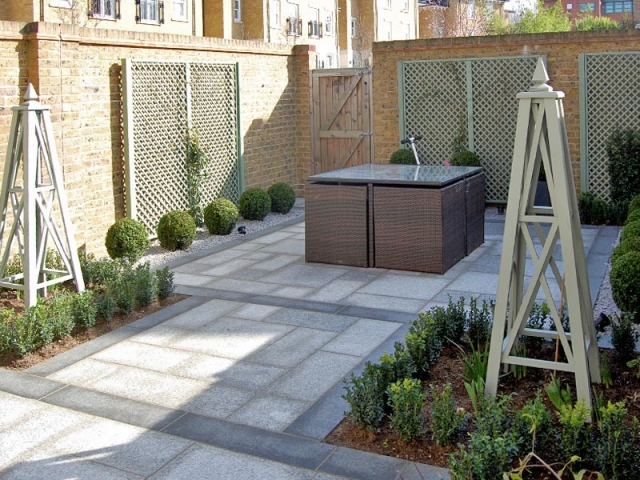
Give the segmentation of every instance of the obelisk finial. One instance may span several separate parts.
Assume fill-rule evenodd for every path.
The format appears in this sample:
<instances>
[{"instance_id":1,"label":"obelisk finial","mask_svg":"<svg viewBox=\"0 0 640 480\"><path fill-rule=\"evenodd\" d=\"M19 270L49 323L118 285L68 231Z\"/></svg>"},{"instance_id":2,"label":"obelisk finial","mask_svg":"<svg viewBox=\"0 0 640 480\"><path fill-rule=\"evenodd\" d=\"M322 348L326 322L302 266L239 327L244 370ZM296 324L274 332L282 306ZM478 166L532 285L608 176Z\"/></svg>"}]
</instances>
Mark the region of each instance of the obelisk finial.
<instances>
[{"instance_id":1,"label":"obelisk finial","mask_svg":"<svg viewBox=\"0 0 640 480\"><path fill-rule=\"evenodd\" d=\"M530 91L553 91L553 88L546 83L550 80L549 79L542 57L539 57L537 63L533 76L533 85L530 89Z\"/></svg>"}]
</instances>

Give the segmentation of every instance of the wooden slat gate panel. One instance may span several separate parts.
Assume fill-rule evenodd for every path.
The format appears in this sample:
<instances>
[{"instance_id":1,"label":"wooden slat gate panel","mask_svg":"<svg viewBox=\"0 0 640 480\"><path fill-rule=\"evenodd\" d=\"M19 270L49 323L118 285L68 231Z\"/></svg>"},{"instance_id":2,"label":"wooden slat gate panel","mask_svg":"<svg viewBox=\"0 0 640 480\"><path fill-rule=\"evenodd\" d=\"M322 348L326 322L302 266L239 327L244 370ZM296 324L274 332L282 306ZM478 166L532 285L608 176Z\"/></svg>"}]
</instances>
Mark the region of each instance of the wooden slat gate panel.
<instances>
[{"instance_id":1,"label":"wooden slat gate panel","mask_svg":"<svg viewBox=\"0 0 640 480\"><path fill-rule=\"evenodd\" d=\"M373 157L372 144L371 71L367 69L328 69L312 71L312 123L313 127L312 146L312 162L311 173L315 174L356 165L372 162Z\"/></svg>"}]
</instances>

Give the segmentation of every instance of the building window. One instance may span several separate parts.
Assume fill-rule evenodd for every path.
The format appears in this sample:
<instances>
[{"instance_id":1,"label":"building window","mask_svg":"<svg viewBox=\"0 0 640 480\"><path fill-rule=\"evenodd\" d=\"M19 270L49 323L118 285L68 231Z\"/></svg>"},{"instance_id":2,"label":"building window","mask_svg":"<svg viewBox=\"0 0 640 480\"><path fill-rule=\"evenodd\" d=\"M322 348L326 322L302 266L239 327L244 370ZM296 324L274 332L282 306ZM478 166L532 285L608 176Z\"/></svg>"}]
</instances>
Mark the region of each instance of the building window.
<instances>
[{"instance_id":1,"label":"building window","mask_svg":"<svg viewBox=\"0 0 640 480\"><path fill-rule=\"evenodd\" d=\"M233 0L233 18L235 22L241 22L241 4L240 0Z\"/></svg>"},{"instance_id":2,"label":"building window","mask_svg":"<svg viewBox=\"0 0 640 480\"><path fill-rule=\"evenodd\" d=\"M120 0L90 0L90 7L89 16L93 18L106 19L113 19L120 18Z\"/></svg>"},{"instance_id":3,"label":"building window","mask_svg":"<svg viewBox=\"0 0 640 480\"><path fill-rule=\"evenodd\" d=\"M354 38L356 37L357 30L356 29L356 17L351 17L351 37Z\"/></svg>"},{"instance_id":4,"label":"building window","mask_svg":"<svg viewBox=\"0 0 640 480\"><path fill-rule=\"evenodd\" d=\"M164 22L164 2L157 0L136 0L136 8L137 10L136 21L140 23L163 24Z\"/></svg>"},{"instance_id":5,"label":"building window","mask_svg":"<svg viewBox=\"0 0 640 480\"><path fill-rule=\"evenodd\" d=\"M330 11L326 10L325 13L325 23L324 25L325 29L325 33L328 35L333 35L333 11Z\"/></svg>"},{"instance_id":6,"label":"building window","mask_svg":"<svg viewBox=\"0 0 640 480\"><path fill-rule=\"evenodd\" d=\"M385 30L385 40L392 40L392 26L391 22L386 21L384 22Z\"/></svg>"},{"instance_id":7,"label":"building window","mask_svg":"<svg viewBox=\"0 0 640 480\"><path fill-rule=\"evenodd\" d=\"M293 3L289 3L288 6L287 29L287 35L298 36L302 35L302 25L301 20L299 16L299 8L298 4Z\"/></svg>"},{"instance_id":8,"label":"building window","mask_svg":"<svg viewBox=\"0 0 640 480\"><path fill-rule=\"evenodd\" d=\"M333 55L331 54L327 54L326 59L326 63L325 67L328 68L333 68L334 64L333 59Z\"/></svg>"},{"instance_id":9,"label":"building window","mask_svg":"<svg viewBox=\"0 0 640 480\"><path fill-rule=\"evenodd\" d=\"M595 4L593 3L580 3L579 7L579 11L582 12L594 12L594 8Z\"/></svg>"},{"instance_id":10,"label":"building window","mask_svg":"<svg viewBox=\"0 0 640 480\"><path fill-rule=\"evenodd\" d=\"M605 14L622 13L631 13L633 10L633 4L631 0L626 0L628 1L623 1L603 2L603 9Z\"/></svg>"},{"instance_id":11,"label":"building window","mask_svg":"<svg viewBox=\"0 0 640 480\"><path fill-rule=\"evenodd\" d=\"M281 7L280 0L271 0L270 5L270 9L271 27L279 28L281 23L280 9Z\"/></svg>"},{"instance_id":12,"label":"building window","mask_svg":"<svg viewBox=\"0 0 640 480\"><path fill-rule=\"evenodd\" d=\"M173 18L179 20L187 20L187 0L173 0Z\"/></svg>"},{"instance_id":13,"label":"building window","mask_svg":"<svg viewBox=\"0 0 640 480\"><path fill-rule=\"evenodd\" d=\"M406 40L411 39L411 25L409 24L402 24L402 25L404 32L404 39Z\"/></svg>"},{"instance_id":14,"label":"building window","mask_svg":"<svg viewBox=\"0 0 640 480\"><path fill-rule=\"evenodd\" d=\"M572 4L570 3L568 4L567 4L566 8L568 11L572 10Z\"/></svg>"},{"instance_id":15,"label":"building window","mask_svg":"<svg viewBox=\"0 0 640 480\"><path fill-rule=\"evenodd\" d=\"M402 11L408 11L409 9L409 0L402 0Z\"/></svg>"},{"instance_id":16,"label":"building window","mask_svg":"<svg viewBox=\"0 0 640 480\"><path fill-rule=\"evenodd\" d=\"M71 0L50 0L49 6L53 7L62 8L72 8Z\"/></svg>"},{"instance_id":17,"label":"building window","mask_svg":"<svg viewBox=\"0 0 640 480\"><path fill-rule=\"evenodd\" d=\"M322 36L322 25L319 20L319 9L311 7L309 9L309 17L310 19L308 25L309 29L308 30L308 36L311 38L318 38Z\"/></svg>"}]
</instances>

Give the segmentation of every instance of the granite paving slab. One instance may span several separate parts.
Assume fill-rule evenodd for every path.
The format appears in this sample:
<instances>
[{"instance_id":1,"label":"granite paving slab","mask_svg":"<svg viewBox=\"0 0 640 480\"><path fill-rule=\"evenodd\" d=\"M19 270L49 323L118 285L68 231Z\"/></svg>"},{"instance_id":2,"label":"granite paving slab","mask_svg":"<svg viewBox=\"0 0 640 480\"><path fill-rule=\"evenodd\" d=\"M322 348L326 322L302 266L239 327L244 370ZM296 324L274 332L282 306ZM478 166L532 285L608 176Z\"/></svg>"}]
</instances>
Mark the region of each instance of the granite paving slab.
<instances>
[{"instance_id":1,"label":"granite paving slab","mask_svg":"<svg viewBox=\"0 0 640 480\"><path fill-rule=\"evenodd\" d=\"M403 298L425 300L429 300L441 290L446 287L449 282L448 280L438 275L427 275L413 276L393 274L388 274L375 280L357 292L371 295L388 296Z\"/></svg>"},{"instance_id":2,"label":"granite paving slab","mask_svg":"<svg viewBox=\"0 0 640 480\"><path fill-rule=\"evenodd\" d=\"M228 417L228 420L273 431L282 431L289 425L311 405L311 403L267 394L259 394L254 397Z\"/></svg>"},{"instance_id":3,"label":"granite paving slab","mask_svg":"<svg viewBox=\"0 0 640 480\"><path fill-rule=\"evenodd\" d=\"M291 368L297 365L336 336L336 332L299 327L292 331L277 341L261 350L249 358L250 361L263 364L284 368Z\"/></svg>"},{"instance_id":4,"label":"granite paving slab","mask_svg":"<svg viewBox=\"0 0 640 480\"><path fill-rule=\"evenodd\" d=\"M354 324L325 345L322 349L323 351L363 357L367 355L401 326L402 324L385 321L361 319Z\"/></svg>"}]
</instances>

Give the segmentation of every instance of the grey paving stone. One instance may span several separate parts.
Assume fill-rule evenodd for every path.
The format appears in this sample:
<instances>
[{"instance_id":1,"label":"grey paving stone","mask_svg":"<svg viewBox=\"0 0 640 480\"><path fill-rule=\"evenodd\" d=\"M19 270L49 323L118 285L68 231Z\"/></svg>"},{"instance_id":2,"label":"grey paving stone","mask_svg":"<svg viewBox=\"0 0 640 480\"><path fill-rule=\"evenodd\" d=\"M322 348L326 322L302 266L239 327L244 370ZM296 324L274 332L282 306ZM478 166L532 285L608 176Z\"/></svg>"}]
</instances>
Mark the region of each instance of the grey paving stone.
<instances>
[{"instance_id":1,"label":"grey paving stone","mask_svg":"<svg viewBox=\"0 0 640 480\"><path fill-rule=\"evenodd\" d=\"M114 420L149 429L160 430L185 413L182 411L136 401L108 394L73 386L68 386L43 398L42 401L72 410Z\"/></svg>"},{"instance_id":2,"label":"grey paving stone","mask_svg":"<svg viewBox=\"0 0 640 480\"><path fill-rule=\"evenodd\" d=\"M291 331L292 326L264 322L255 322L236 318L224 317L217 322L206 326L196 332L192 332L179 339L174 343L174 347L182 349L226 358L239 359L245 358Z\"/></svg>"},{"instance_id":3,"label":"grey paving stone","mask_svg":"<svg viewBox=\"0 0 640 480\"><path fill-rule=\"evenodd\" d=\"M283 309L278 312L265 319L264 322L305 327L316 329L334 331L338 332L343 331L358 320L352 317L328 313L289 309Z\"/></svg>"},{"instance_id":4,"label":"grey paving stone","mask_svg":"<svg viewBox=\"0 0 640 480\"><path fill-rule=\"evenodd\" d=\"M176 340L176 339L189 332L181 328L167 326L163 324L149 329L130 338L130 342L136 342L160 346L168 346L173 344Z\"/></svg>"},{"instance_id":5,"label":"grey paving stone","mask_svg":"<svg viewBox=\"0 0 640 480\"><path fill-rule=\"evenodd\" d=\"M340 279L345 281L349 281L360 282L366 284L371 282L376 279L385 272L385 270L379 269L351 269L346 272Z\"/></svg>"},{"instance_id":6,"label":"grey paving stone","mask_svg":"<svg viewBox=\"0 0 640 480\"><path fill-rule=\"evenodd\" d=\"M194 274L200 274L203 272L212 268L212 266L210 263L206 263L199 261L192 261L192 262L179 266L171 270L175 273Z\"/></svg>"},{"instance_id":7,"label":"grey paving stone","mask_svg":"<svg viewBox=\"0 0 640 480\"><path fill-rule=\"evenodd\" d=\"M190 310L167 321L162 325L165 327L171 327L189 329L196 329L214 321L229 312L238 308L242 305L236 301L217 300L211 300L206 303Z\"/></svg>"},{"instance_id":8,"label":"grey paving stone","mask_svg":"<svg viewBox=\"0 0 640 480\"><path fill-rule=\"evenodd\" d=\"M399 476L398 480L451 480L450 474L448 469L412 462L409 462Z\"/></svg>"},{"instance_id":9,"label":"grey paving stone","mask_svg":"<svg viewBox=\"0 0 640 480\"><path fill-rule=\"evenodd\" d=\"M273 431L282 431L309 407L311 403L269 395L258 395L228 417L228 420Z\"/></svg>"},{"instance_id":10,"label":"grey paving stone","mask_svg":"<svg viewBox=\"0 0 640 480\"><path fill-rule=\"evenodd\" d=\"M229 368L219 373L218 377L220 380L217 385L230 386L252 390L259 390L267 386L283 374L285 370L281 368L253 363L236 362Z\"/></svg>"},{"instance_id":11,"label":"grey paving stone","mask_svg":"<svg viewBox=\"0 0 640 480\"><path fill-rule=\"evenodd\" d=\"M208 417L225 418L250 400L255 394L255 392L232 387L213 384L185 401L180 407L182 410L196 414L203 415Z\"/></svg>"},{"instance_id":12,"label":"grey paving stone","mask_svg":"<svg viewBox=\"0 0 640 480\"><path fill-rule=\"evenodd\" d=\"M114 468L71 454L66 454L49 447L40 447L24 456L9 469L0 473L3 480L40 480L44 478L51 479L81 479L104 480L142 480L144 477ZM103 452L103 455L108 455L108 452ZM42 475L46 471L46 477Z\"/></svg>"},{"instance_id":13,"label":"grey paving stone","mask_svg":"<svg viewBox=\"0 0 640 480\"><path fill-rule=\"evenodd\" d=\"M342 300L342 303L355 306L408 313L416 313L420 311L425 302L425 300L403 298L376 294L371 294L355 293Z\"/></svg>"},{"instance_id":14,"label":"grey paving stone","mask_svg":"<svg viewBox=\"0 0 640 480\"><path fill-rule=\"evenodd\" d=\"M232 359L202 354L193 354L190 359L170 371L174 375L213 382L217 380L219 375L228 369L232 368L237 361Z\"/></svg>"},{"instance_id":15,"label":"grey paving stone","mask_svg":"<svg viewBox=\"0 0 640 480\"><path fill-rule=\"evenodd\" d=\"M262 480L267 479L290 480L310 480L315 472L298 468L289 467L279 463L236 453L216 448L196 445L190 448L168 465L149 479L155 480L168 479L211 480Z\"/></svg>"},{"instance_id":16,"label":"grey paving stone","mask_svg":"<svg viewBox=\"0 0 640 480\"><path fill-rule=\"evenodd\" d=\"M164 432L198 441L206 444L223 448L240 453L244 453L304 468L315 469L321 464L334 449L332 446L300 437L264 430L249 426L192 414L187 414L166 428ZM264 476L258 478L269 478Z\"/></svg>"},{"instance_id":17,"label":"grey paving stone","mask_svg":"<svg viewBox=\"0 0 640 480\"><path fill-rule=\"evenodd\" d=\"M87 358L71 365L50 375L48 379L74 385L87 386L98 380L118 370L119 366L111 363L95 360L91 358Z\"/></svg>"},{"instance_id":18,"label":"grey paving stone","mask_svg":"<svg viewBox=\"0 0 640 480\"><path fill-rule=\"evenodd\" d=\"M280 241L276 243L273 243L261 249L261 251L271 253L278 253L298 255L303 256L305 252L305 243L304 239L289 238Z\"/></svg>"},{"instance_id":19,"label":"grey paving stone","mask_svg":"<svg viewBox=\"0 0 640 480\"><path fill-rule=\"evenodd\" d=\"M360 319L356 323L340 334L321 349L330 352L364 357L400 327L401 323L396 323L376 320Z\"/></svg>"},{"instance_id":20,"label":"grey paving stone","mask_svg":"<svg viewBox=\"0 0 640 480\"><path fill-rule=\"evenodd\" d=\"M269 276L262 277L266 281L259 281L239 280L228 278L222 278L218 280L215 280L207 284L208 289L209 288L224 290L228 290L236 292L259 294L267 294L272 292L279 287L277 284L271 283L266 283Z\"/></svg>"},{"instance_id":21,"label":"grey paving stone","mask_svg":"<svg viewBox=\"0 0 640 480\"><path fill-rule=\"evenodd\" d=\"M201 286L211 282L213 277L204 275L199 275L191 273L186 273L174 272L174 284L193 286Z\"/></svg>"},{"instance_id":22,"label":"grey paving stone","mask_svg":"<svg viewBox=\"0 0 640 480\"><path fill-rule=\"evenodd\" d=\"M371 480L384 480L395 479L403 470L406 466L407 461L389 457L340 447L320 466L319 470L327 473L341 475L352 479Z\"/></svg>"},{"instance_id":23,"label":"grey paving stone","mask_svg":"<svg viewBox=\"0 0 640 480\"><path fill-rule=\"evenodd\" d=\"M379 320L403 323L411 322L418 317L415 313L400 312L396 311L354 306L346 306L338 312L343 315ZM418 303L422 303L420 300Z\"/></svg>"},{"instance_id":24,"label":"grey paving stone","mask_svg":"<svg viewBox=\"0 0 640 480\"><path fill-rule=\"evenodd\" d=\"M302 328L297 328L274 343L254 354L249 361L285 368L291 368L295 366L319 349L336 336L336 332L314 329Z\"/></svg>"},{"instance_id":25,"label":"grey paving stone","mask_svg":"<svg viewBox=\"0 0 640 480\"><path fill-rule=\"evenodd\" d=\"M252 295L247 298L247 302L252 303L283 307L291 309L305 310L314 312L335 313L344 307L339 304L328 303L324 302L319 302L301 299L291 299L280 297L261 295Z\"/></svg>"},{"instance_id":26,"label":"grey paving stone","mask_svg":"<svg viewBox=\"0 0 640 480\"><path fill-rule=\"evenodd\" d=\"M498 274L499 272L501 257L500 255L492 255L488 254L479 258L474 262L469 265L468 268L471 271Z\"/></svg>"},{"instance_id":27,"label":"grey paving stone","mask_svg":"<svg viewBox=\"0 0 640 480\"><path fill-rule=\"evenodd\" d=\"M365 283L363 282L344 280L340 278L325 286L316 292L306 297L312 300L330 302L337 302L341 300L362 287Z\"/></svg>"},{"instance_id":28,"label":"grey paving stone","mask_svg":"<svg viewBox=\"0 0 640 480\"><path fill-rule=\"evenodd\" d=\"M297 299L307 297L311 295L315 290L314 288L306 287L286 286L273 291L272 294L278 296Z\"/></svg>"},{"instance_id":29,"label":"grey paving stone","mask_svg":"<svg viewBox=\"0 0 640 480\"><path fill-rule=\"evenodd\" d=\"M177 303L164 308L154 313L132 323L128 326L140 329L147 329L158 325L174 317L187 312L205 303L209 300L205 297L191 296Z\"/></svg>"},{"instance_id":30,"label":"grey paving stone","mask_svg":"<svg viewBox=\"0 0 640 480\"><path fill-rule=\"evenodd\" d=\"M148 430L107 419L95 418L90 422L71 432L51 442L51 446L57 450L71 454L109 466L140 475L147 476L152 474L191 445L192 441Z\"/></svg>"},{"instance_id":31,"label":"grey paving stone","mask_svg":"<svg viewBox=\"0 0 640 480\"><path fill-rule=\"evenodd\" d=\"M282 254L284 255L277 255L267 260L254 264L253 268L267 271L272 272L277 270L283 267L291 264L296 262L300 260L300 256Z\"/></svg>"},{"instance_id":32,"label":"grey paving stone","mask_svg":"<svg viewBox=\"0 0 640 480\"><path fill-rule=\"evenodd\" d=\"M93 358L98 360L151 370L159 372L167 372L188 360L192 354L174 349L135 342L124 341L94 355Z\"/></svg>"},{"instance_id":33,"label":"grey paving stone","mask_svg":"<svg viewBox=\"0 0 640 480\"><path fill-rule=\"evenodd\" d=\"M312 265L308 264L294 264L282 268L263 278L264 281L276 284L296 286L302 286L319 288L324 286L346 273L345 269L341 267L327 267L316 264Z\"/></svg>"},{"instance_id":34,"label":"grey paving stone","mask_svg":"<svg viewBox=\"0 0 640 480\"><path fill-rule=\"evenodd\" d=\"M257 244L280 244L285 240L291 238L294 233L289 231L281 230L276 232L265 235L258 238L250 243Z\"/></svg>"},{"instance_id":35,"label":"grey paving stone","mask_svg":"<svg viewBox=\"0 0 640 480\"><path fill-rule=\"evenodd\" d=\"M203 275L220 276L226 276L230 274L235 272L240 271L256 263L256 260L249 260L242 257L233 259L223 263L215 266L200 273Z\"/></svg>"},{"instance_id":36,"label":"grey paving stone","mask_svg":"<svg viewBox=\"0 0 640 480\"><path fill-rule=\"evenodd\" d=\"M352 356L318 351L271 385L267 390L270 393L306 401L316 401L337 382L338 382L359 363L360 358Z\"/></svg>"},{"instance_id":37,"label":"grey paving stone","mask_svg":"<svg viewBox=\"0 0 640 480\"><path fill-rule=\"evenodd\" d=\"M467 292L471 295L476 294L494 294L497 292L498 280L498 274L477 272L468 272L461 275L447 286L447 289Z\"/></svg>"},{"instance_id":38,"label":"grey paving stone","mask_svg":"<svg viewBox=\"0 0 640 480\"><path fill-rule=\"evenodd\" d=\"M25 418L46 407L46 405L37 401L0 391L0 431L7 429L13 424Z\"/></svg>"},{"instance_id":39,"label":"grey paving stone","mask_svg":"<svg viewBox=\"0 0 640 480\"><path fill-rule=\"evenodd\" d=\"M242 307L230 313L231 316L255 321L259 321L280 310L280 307L278 307L267 305L247 304Z\"/></svg>"},{"instance_id":40,"label":"grey paving stone","mask_svg":"<svg viewBox=\"0 0 640 480\"><path fill-rule=\"evenodd\" d=\"M29 398L38 399L65 386L63 383L49 379L39 378L35 376L29 375L0 368L0 390L9 393Z\"/></svg>"},{"instance_id":41,"label":"grey paving stone","mask_svg":"<svg viewBox=\"0 0 640 480\"><path fill-rule=\"evenodd\" d=\"M368 285L359 290L359 293L388 296L412 299L429 300L441 290L447 286L448 280L444 279L439 276L409 276L393 274L388 274L375 280Z\"/></svg>"},{"instance_id":42,"label":"grey paving stone","mask_svg":"<svg viewBox=\"0 0 640 480\"><path fill-rule=\"evenodd\" d=\"M240 246L236 247L226 248L222 250L206 256L202 257L198 262L199 264L218 265L237 258L242 256L246 254L247 249Z\"/></svg>"},{"instance_id":43,"label":"grey paving stone","mask_svg":"<svg viewBox=\"0 0 640 480\"><path fill-rule=\"evenodd\" d=\"M250 267L232 273L226 276L229 278L237 280L241 280L258 281L260 280L269 273L268 271Z\"/></svg>"}]
</instances>

